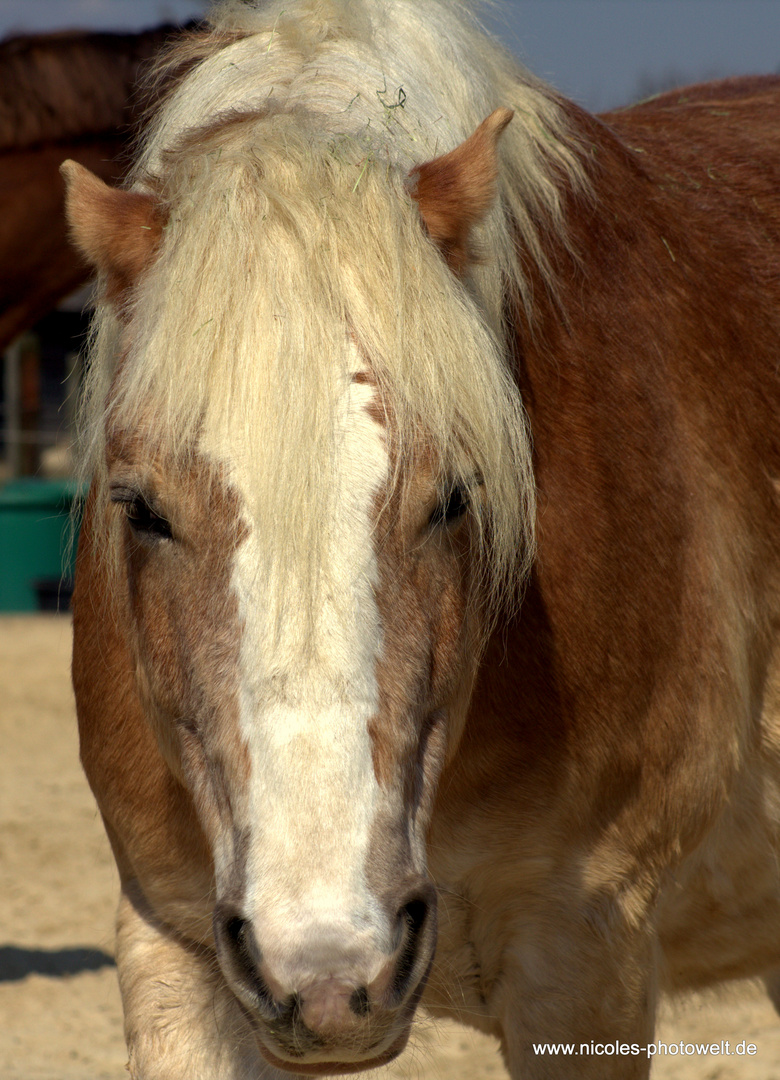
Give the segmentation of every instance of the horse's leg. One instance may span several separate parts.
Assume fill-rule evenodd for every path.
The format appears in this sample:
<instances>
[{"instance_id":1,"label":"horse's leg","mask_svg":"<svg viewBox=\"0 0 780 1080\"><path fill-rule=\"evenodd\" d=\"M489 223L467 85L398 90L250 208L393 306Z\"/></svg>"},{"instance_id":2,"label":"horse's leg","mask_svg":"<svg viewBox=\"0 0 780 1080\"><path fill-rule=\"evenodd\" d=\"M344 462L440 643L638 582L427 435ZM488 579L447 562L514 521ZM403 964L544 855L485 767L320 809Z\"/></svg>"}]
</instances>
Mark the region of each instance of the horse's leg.
<instances>
[{"instance_id":1,"label":"horse's leg","mask_svg":"<svg viewBox=\"0 0 780 1080\"><path fill-rule=\"evenodd\" d=\"M652 1062L647 1050L653 1039L656 1000L655 945L648 931L618 926L612 916L600 930L590 921L556 926L550 940L550 924L539 925L539 935L530 950L521 945L504 951L500 976L488 1000L491 1012L500 1018L502 1050L511 1080L647 1080Z\"/></svg>"},{"instance_id":2,"label":"horse's leg","mask_svg":"<svg viewBox=\"0 0 780 1080\"><path fill-rule=\"evenodd\" d=\"M123 890L117 917L117 965L125 1018L125 1032L129 1053L130 1080L291 1080L290 1074L279 1071L264 1063L237 1001L225 984L212 951L182 940L144 915Z\"/></svg>"}]
</instances>

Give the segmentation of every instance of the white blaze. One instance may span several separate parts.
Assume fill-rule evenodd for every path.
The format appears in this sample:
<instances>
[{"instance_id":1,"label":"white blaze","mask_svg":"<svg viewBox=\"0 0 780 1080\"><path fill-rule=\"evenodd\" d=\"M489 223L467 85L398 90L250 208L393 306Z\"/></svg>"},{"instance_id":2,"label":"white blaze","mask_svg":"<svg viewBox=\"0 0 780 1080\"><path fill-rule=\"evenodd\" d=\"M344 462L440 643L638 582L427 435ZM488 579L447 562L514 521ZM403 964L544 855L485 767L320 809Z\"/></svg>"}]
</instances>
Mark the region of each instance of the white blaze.
<instances>
[{"instance_id":1,"label":"white blaze","mask_svg":"<svg viewBox=\"0 0 780 1080\"><path fill-rule=\"evenodd\" d=\"M364 874L371 829L382 795L374 774L368 722L379 708L376 666L381 647L381 629L374 593L378 573L372 533L374 500L389 471L383 430L365 408L375 393L371 384L351 382L351 374L345 385L337 419L340 426L337 499L323 551L328 561L328 580L344 593L335 601L326 594L315 622L315 649L305 650L305 614L296 614L295 585L285 597L286 620L281 636L268 623L257 567L264 567L264 556L252 534L238 547L233 582L240 600L243 629L241 653L241 731L249 750L251 773L246 814L250 827L244 914L252 921L266 964L289 993L325 972L367 983L378 971L379 952L391 948L386 918L368 889Z\"/></svg>"}]
</instances>

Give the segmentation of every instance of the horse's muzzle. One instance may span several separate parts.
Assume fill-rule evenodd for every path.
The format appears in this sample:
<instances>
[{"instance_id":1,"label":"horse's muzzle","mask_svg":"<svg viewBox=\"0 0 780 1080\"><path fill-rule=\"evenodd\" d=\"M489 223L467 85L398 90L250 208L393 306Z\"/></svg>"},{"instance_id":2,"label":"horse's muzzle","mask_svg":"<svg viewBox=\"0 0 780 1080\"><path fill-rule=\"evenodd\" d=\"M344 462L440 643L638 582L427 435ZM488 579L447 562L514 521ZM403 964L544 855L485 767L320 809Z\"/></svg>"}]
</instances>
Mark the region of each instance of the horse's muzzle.
<instances>
[{"instance_id":1,"label":"horse's muzzle","mask_svg":"<svg viewBox=\"0 0 780 1080\"><path fill-rule=\"evenodd\" d=\"M367 983L355 978L355 959L340 972L334 962L320 969L304 963L293 986L278 979L264 959L251 922L229 903L219 903L214 913L214 928L219 962L228 983L248 1014L264 1055L275 1066L301 1072L329 1073L364 1069L390 1060L406 1046L409 1028L432 963L436 937L436 894L430 882L418 882L395 912L394 949L378 966L378 973Z\"/></svg>"}]
</instances>

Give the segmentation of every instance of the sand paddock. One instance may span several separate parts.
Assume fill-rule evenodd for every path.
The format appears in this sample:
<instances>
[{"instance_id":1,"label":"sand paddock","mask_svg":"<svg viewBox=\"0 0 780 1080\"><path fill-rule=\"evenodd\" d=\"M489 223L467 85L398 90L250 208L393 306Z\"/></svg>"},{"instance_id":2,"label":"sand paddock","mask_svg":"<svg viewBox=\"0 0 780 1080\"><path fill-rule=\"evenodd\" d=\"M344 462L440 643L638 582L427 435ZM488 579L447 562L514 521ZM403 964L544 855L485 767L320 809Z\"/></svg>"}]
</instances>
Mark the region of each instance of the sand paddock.
<instances>
[{"instance_id":1,"label":"sand paddock","mask_svg":"<svg viewBox=\"0 0 780 1080\"><path fill-rule=\"evenodd\" d=\"M0 616L0 1080L122 1080L126 1075L121 1013L112 956L112 922L118 880L100 821L79 766L73 702L69 684L70 619L66 616ZM665 1007L658 1038L674 1044L730 1041L732 1052L743 1040L756 1046L755 1056L681 1054L655 1058L652 1080L780 1080L780 1021L759 988L736 986L720 997L696 998ZM461 1028L423 1018L410 1049L392 1066L373 1075L378 1080L505 1080L506 1074L493 1043Z\"/></svg>"}]
</instances>

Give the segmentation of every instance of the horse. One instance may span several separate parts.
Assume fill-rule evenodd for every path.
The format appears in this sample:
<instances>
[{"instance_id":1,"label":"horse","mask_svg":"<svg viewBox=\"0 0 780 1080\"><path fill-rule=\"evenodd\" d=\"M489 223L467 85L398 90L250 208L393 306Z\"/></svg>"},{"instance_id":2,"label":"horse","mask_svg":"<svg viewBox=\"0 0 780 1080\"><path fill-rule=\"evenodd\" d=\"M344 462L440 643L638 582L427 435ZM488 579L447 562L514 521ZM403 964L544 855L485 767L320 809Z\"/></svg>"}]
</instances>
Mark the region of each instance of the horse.
<instances>
[{"instance_id":1,"label":"horse","mask_svg":"<svg viewBox=\"0 0 780 1080\"><path fill-rule=\"evenodd\" d=\"M64 164L72 237L99 274L100 292L82 420L84 471L92 476L75 575L73 672L83 759L120 872L116 954L132 1078L243 1080L358 1072L390 1061L406 1044L419 1005L495 1036L513 1080L647 1078L659 995L754 976L780 1002L780 666L780 201L780 80L752 77L690 88L596 118L520 68L457 0L288 0L228 3L160 60L156 76L168 88L143 136L127 187L114 189L72 162Z\"/></svg>"},{"instance_id":2,"label":"horse","mask_svg":"<svg viewBox=\"0 0 780 1080\"><path fill-rule=\"evenodd\" d=\"M64 218L62 182L58 170L64 156L75 158L105 180L121 181L129 163L128 140L139 113L132 94L140 66L156 54L174 30L170 25L137 34L64 32L8 38L0 44L0 196L4 208L0 227L0 350L86 281L89 271L68 241Z\"/></svg>"}]
</instances>

